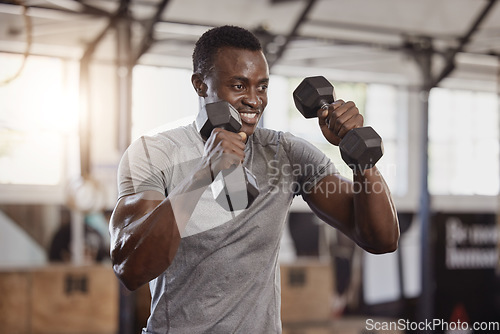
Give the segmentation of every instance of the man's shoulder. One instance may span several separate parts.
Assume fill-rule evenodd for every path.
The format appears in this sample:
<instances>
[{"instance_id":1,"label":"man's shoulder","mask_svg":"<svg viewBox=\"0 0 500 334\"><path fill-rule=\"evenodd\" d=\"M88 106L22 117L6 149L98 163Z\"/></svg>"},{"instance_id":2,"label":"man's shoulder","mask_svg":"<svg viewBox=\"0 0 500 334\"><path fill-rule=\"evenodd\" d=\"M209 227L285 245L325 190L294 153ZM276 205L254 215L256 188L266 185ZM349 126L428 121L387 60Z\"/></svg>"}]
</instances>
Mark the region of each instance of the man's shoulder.
<instances>
[{"instance_id":1,"label":"man's shoulder","mask_svg":"<svg viewBox=\"0 0 500 334\"><path fill-rule=\"evenodd\" d=\"M138 141L144 142L150 144L156 144L161 146L182 145L190 145L200 140L199 136L197 132L194 123L172 128L162 129L148 133L140 137Z\"/></svg>"},{"instance_id":2,"label":"man's shoulder","mask_svg":"<svg viewBox=\"0 0 500 334\"><path fill-rule=\"evenodd\" d=\"M201 142L201 138L197 132L194 124L190 124L170 129L165 129L148 133L141 136L133 141L127 150L129 155L142 154L154 155L156 156L160 155L173 156L180 150L187 148L191 149Z\"/></svg>"},{"instance_id":3,"label":"man's shoulder","mask_svg":"<svg viewBox=\"0 0 500 334\"><path fill-rule=\"evenodd\" d=\"M267 128L256 128L254 133L253 136L253 141L263 146L278 144L284 134L284 132L271 129Z\"/></svg>"},{"instance_id":4,"label":"man's shoulder","mask_svg":"<svg viewBox=\"0 0 500 334\"><path fill-rule=\"evenodd\" d=\"M153 135L157 140L171 140L176 142L179 141L187 141L191 142L197 140L199 136L198 132L196 131L196 127L194 123L189 124L180 126L160 131Z\"/></svg>"},{"instance_id":5,"label":"man's shoulder","mask_svg":"<svg viewBox=\"0 0 500 334\"><path fill-rule=\"evenodd\" d=\"M267 128L256 128L254 134L254 142L262 146L285 145L287 148L292 142L299 141L303 140L291 133Z\"/></svg>"}]
</instances>

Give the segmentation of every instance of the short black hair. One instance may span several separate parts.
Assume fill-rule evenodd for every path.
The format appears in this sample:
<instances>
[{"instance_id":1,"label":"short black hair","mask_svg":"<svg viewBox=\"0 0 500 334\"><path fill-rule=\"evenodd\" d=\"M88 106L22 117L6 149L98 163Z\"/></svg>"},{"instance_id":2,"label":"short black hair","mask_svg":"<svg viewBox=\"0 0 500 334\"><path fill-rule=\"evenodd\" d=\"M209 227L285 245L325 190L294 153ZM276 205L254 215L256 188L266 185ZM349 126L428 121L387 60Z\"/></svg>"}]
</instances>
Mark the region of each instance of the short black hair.
<instances>
[{"instance_id":1,"label":"short black hair","mask_svg":"<svg viewBox=\"0 0 500 334\"><path fill-rule=\"evenodd\" d=\"M209 73L214 63L215 56L219 50L224 47L231 47L253 51L258 51L262 50L261 44L257 37L252 32L240 27L228 25L213 28L205 32L196 42L192 57L193 63L193 72L201 74L204 78Z\"/></svg>"}]
</instances>

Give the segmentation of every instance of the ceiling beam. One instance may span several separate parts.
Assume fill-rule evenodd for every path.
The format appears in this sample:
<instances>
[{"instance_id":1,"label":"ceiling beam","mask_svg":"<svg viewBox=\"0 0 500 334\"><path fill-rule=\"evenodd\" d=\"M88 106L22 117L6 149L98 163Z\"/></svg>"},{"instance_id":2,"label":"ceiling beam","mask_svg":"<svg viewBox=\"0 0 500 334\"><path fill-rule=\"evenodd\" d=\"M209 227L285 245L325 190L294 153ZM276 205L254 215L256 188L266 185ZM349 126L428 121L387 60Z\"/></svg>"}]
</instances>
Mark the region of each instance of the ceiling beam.
<instances>
[{"instance_id":1,"label":"ceiling beam","mask_svg":"<svg viewBox=\"0 0 500 334\"><path fill-rule=\"evenodd\" d=\"M129 8L130 0L121 0L120 5L117 11L111 16L107 25L96 37L93 41L88 44L86 49L81 59L83 61L88 61L93 54L96 48L108 32L108 31L116 26L117 20L124 17L124 16L128 16L128 12Z\"/></svg>"},{"instance_id":2,"label":"ceiling beam","mask_svg":"<svg viewBox=\"0 0 500 334\"><path fill-rule=\"evenodd\" d=\"M330 28L344 30L383 35L399 36L414 35L419 36L426 34L420 31L405 31L401 29L382 26L360 24L349 22L340 22L318 19L308 20L306 24L313 26ZM439 34L433 33L432 36L434 39L447 40L456 40L458 36L449 34Z\"/></svg>"},{"instance_id":3,"label":"ceiling beam","mask_svg":"<svg viewBox=\"0 0 500 334\"><path fill-rule=\"evenodd\" d=\"M60 0L57 2L52 2L56 7L51 7L40 5L34 5L26 4L25 6L32 11L37 11L49 13L48 15L53 14L68 14L87 15L101 17L110 17L113 15L106 11L90 5L74 0ZM12 6L12 8L21 7L23 6L18 3L4 0L0 0L0 4L3 6ZM12 12L12 10L5 11L0 9L0 12ZM80 10L71 9L79 7ZM36 16L36 12L32 15ZM30 17L32 14L32 12L30 12Z\"/></svg>"},{"instance_id":4,"label":"ceiling beam","mask_svg":"<svg viewBox=\"0 0 500 334\"><path fill-rule=\"evenodd\" d=\"M151 19L147 23L145 29L145 33L139 44L138 50L132 60L132 66L137 63L141 56L148 51L148 49L152 46L155 41L154 36L154 28L155 24L159 22L165 9L169 2L169 0L162 0L162 2L158 5L155 13Z\"/></svg>"},{"instance_id":5,"label":"ceiling beam","mask_svg":"<svg viewBox=\"0 0 500 334\"><path fill-rule=\"evenodd\" d=\"M478 29L480 25L491 11L497 0L489 0L482 10L478 15L466 33L459 40L459 45L455 48L449 52L449 53L446 57L446 63L443 69L439 75L430 82L431 88L435 87L455 69L455 63L456 55L464 50L465 46L470 42L472 36Z\"/></svg>"},{"instance_id":6,"label":"ceiling beam","mask_svg":"<svg viewBox=\"0 0 500 334\"><path fill-rule=\"evenodd\" d=\"M300 14L292 29L287 36L283 44L279 47L278 51L274 54L272 59L270 59L269 65L270 69L283 55L288 45L293 38L296 37L298 31L300 27L306 20L307 16L315 4L317 0L308 0L306 5Z\"/></svg>"},{"instance_id":7,"label":"ceiling beam","mask_svg":"<svg viewBox=\"0 0 500 334\"><path fill-rule=\"evenodd\" d=\"M107 17L111 16L111 13L102 9L93 6L86 3L82 1L72 0L48 0L48 2L56 6L62 10L68 10L75 13L81 14L85 14L95 16L102 16Z\"/></svg>"}]
</instances>

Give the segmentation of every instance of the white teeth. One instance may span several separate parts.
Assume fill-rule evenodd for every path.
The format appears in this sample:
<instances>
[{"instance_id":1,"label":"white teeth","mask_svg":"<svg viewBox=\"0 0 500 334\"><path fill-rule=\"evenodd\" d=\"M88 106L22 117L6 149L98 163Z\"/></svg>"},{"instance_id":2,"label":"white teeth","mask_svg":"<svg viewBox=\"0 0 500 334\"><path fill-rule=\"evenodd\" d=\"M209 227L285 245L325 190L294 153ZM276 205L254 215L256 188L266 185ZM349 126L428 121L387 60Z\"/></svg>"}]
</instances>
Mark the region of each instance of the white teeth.
<instances>
[{"instance_id":1,"label":"white teeth","mask_svg":"<svg viewBox=\"0 0 500 334\"><path fill-rule=\"evenodd\" d=\"M241 115L246 118L247 118L251 119L256 117L257 114L255 113L242 113Z\"/></svg>"}]
</instances>

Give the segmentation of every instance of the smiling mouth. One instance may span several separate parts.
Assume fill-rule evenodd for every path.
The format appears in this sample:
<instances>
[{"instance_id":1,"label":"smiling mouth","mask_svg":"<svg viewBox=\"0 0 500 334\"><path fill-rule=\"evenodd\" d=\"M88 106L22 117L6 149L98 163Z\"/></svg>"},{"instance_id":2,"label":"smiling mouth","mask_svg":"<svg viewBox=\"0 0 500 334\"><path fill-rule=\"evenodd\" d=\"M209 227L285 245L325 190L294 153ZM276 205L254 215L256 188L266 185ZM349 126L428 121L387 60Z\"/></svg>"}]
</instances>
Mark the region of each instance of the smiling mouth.
<instances>
[{"instance_id":1,"label":"smiling mouth","mask_svg":"<svg viewBox=\"0 0 500 334\"><path fill-rule=\"evenodd\" d=\"M258 113L240 113L241 116L248 119L253 119L257 117Z\"/></svg>"}]
</instances>

